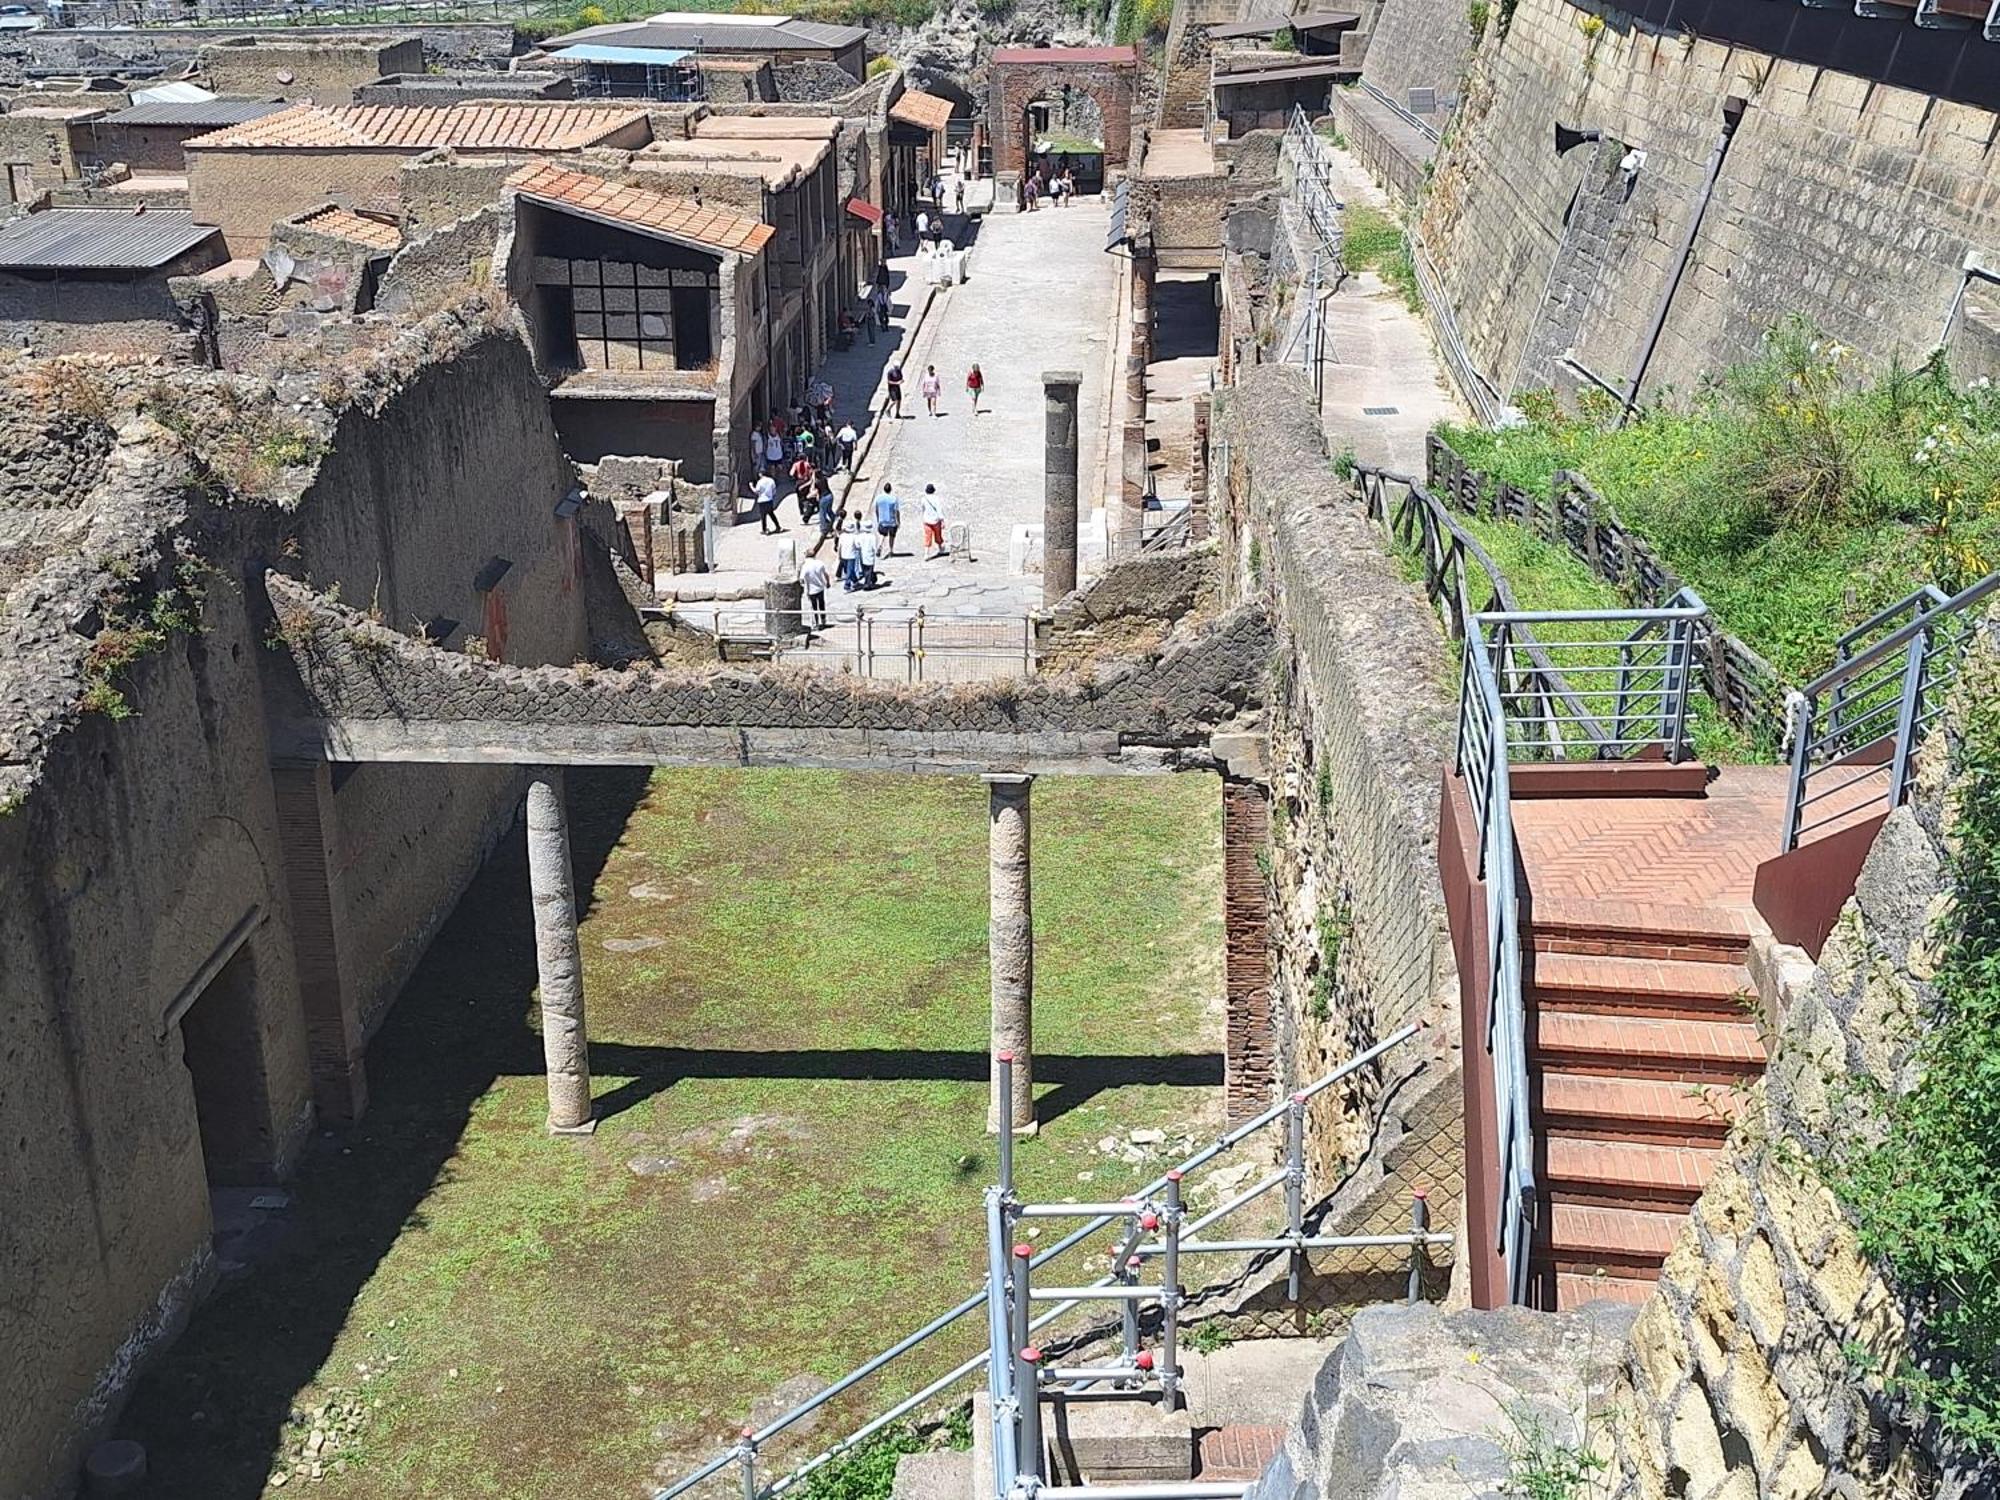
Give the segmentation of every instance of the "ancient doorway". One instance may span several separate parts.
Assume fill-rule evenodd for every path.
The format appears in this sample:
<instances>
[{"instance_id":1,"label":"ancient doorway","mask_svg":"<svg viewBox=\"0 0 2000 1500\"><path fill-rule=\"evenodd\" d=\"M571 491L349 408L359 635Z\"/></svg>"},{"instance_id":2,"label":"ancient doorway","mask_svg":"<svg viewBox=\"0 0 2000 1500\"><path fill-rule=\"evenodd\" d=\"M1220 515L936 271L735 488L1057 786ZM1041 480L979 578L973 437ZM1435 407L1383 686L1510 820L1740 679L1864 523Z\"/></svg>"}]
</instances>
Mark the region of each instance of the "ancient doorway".
<instances>
[{"instance_id":1,"label":"ancient doorway","mask_svg":"<svg viewBox=\"0 0 2000 1500\"><path fill-rule=\"evenodd\" d=\"M1103 191L1106 135L1103 107L1090 91L1066 83L1028 102L1023 111L1020 136L1027 152L1028 172L1040 172L1045 185L1069 172L1078 194L1093 194Z\"/></svg>"},{"instance_id":2,"label":"ancient doorway","mask_svg":"<svg viewBox=\"0 0 2000 1500\"><path fill-rule=\"evenodd\" d=\"M190 1076L204 1161L210 1188L268 1180L273 1158L262 1052L257 1032L257 976L254 956L247 945L240 947L203 990L181 1019L182 1059Z\"/></svg>"}]
</instances>

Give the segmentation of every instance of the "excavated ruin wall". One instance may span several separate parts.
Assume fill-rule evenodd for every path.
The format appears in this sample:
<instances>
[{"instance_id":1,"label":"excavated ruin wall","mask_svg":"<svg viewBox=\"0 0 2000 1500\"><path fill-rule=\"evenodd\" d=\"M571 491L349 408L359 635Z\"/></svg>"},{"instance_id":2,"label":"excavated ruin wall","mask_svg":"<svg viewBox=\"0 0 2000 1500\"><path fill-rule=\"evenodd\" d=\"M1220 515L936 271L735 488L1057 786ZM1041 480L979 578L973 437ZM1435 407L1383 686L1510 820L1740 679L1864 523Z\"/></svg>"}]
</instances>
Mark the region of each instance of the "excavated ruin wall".
<instances>
[{"instance_id":1,"label":"excavated ruin wall","mask_svg":"<svg viewBox=\"0 0 2000 1500\"><path fill-rule=\"evenodd\" d=\"M1268 600L1281 634L1269 699L1271 1002L1285 1086L1308 1082L1409 1022L1426 1022L1425 1032L1385 1057L1381 1069L1316 1100L1309 1117L1311 1182L1324 1193L1360 1162L1329 1220L1358 1233L1407 1229L1413 1189L1427 1187L1436 1225L1454 1225L1464 1182L1455 975L1435 854L1439 770L1450 754L1455 697L1451 664L1436 620L1402 576L1327 457L1310 390L1296 369L1253 364L1218 406L1217 433L1229 443L1223 533L1237 591ZM1385 1270L1404 1264L1402 1254L1382 1255Z\"/></svg>"},{"instance_id":2,"label":"excavated ruin wall","mask_svg":"<svg viewBox=\"0 0 2000 1500\"><path fill-rule=\"evenodd\" d=\"M1606 1433L1617 1500L1744 1494L1790 1497L1961 1494L1948 1476L1956 1463L1864 1367L1891 1368L1907 1345L1908 1319L1894 1289L1862 1253L1848 1217L1815 1168L1834 1138L1851 1141L1871 1127L1869 1098L1851 1082L1863 1077L1894 1091L1913 1083L1912 1054L1938 1004L1934 984L1939 919L1949 906L1950 736L1937 735L1920 757L1917 796L1888 819L1815 969L1799 961L1771 975L1786 1007L1768 1072L1632 1328L1631 1348ZM1992 714L2000 702L2000 639L1989 632L1968 668L1955 712Z\"/></svg>"},{"instance_id":3,"label":"excavated ruin wall","mask_svg":"<svg viewBox=\"0 0 2000 1500\"><path fill-rule=\"evenodd\" d=\"M1758 354L1762 332L1787 313L1801 313L1871 362L1926 357L1944 337L1961 289L1968 251L2000 256L2000 196L1993 191L1997 118L1990 112L1704 39L1648 32L1615 10L1555 0L1519 0L1504 35L1490 23L1424 204L1421 229L1474 366L1501 393L1551 384L1554 356L1573 340L1583 366L1621 387L1637 363L1663 291L1670 284L1730 94L1748 99L1643 389L1692 389L1707 373ZM1551 123L1590 129L1646 155L1628 194L1617 171L1622 149L1552 156ZM1614 210L1565 240L1566 215L1580 183L1588 196L1609 190ZM1576 332L1556 341L1537 341L1546 296ZM1982 322L1999 287L1974 281L1966 317ZM1389 65L1371 45L1369 76Z\"/></svg>"},{"instance_id":4,"label":"excavated ruin wall","mask_svg":"<svg viewBox=\"0 0 2000 1500\"><path fill-rule=\"evenodd\" d=\"M480 626L473 575L496 554L517 560L501 587L512 660L569 662L585 640L582 604L554 508L567 476L524 349L489 329L452 324L401 354L409 369L371 372L301 499L240 497L194 481L176 438L151 421L129 422L95 464L11 473L6 502L58 542L37 569L0 565L5 673L0 679L0 961L0 1141L7 1143L0 1248L6 1333L0 1353L0 1495L42 1497L73 1484L82 1445L106 1426L149 1351L174 1335L211 1277L208 1175L178 1006L222 1004L233 1123L216 1178L270 1179L289 1168L312 1121L313 1079L283 830L268 760L261 678L272 661L261 569L284 556L399 622L447 612ZM513 809L517 783L507 770L388 767L357 771L335 791L324 767L314 773L331 850L318 851L352 1006L378 1015ZM130 717L77 711L83 656L100 623L105 589L162 574L178 536L205 562L203 616L118 678ZM40 482L72 490L32 510ZM219 988L203 989L221 960L231 960ZM11 529L1 565L21 556Z\"/></svg>"}]
</instances>

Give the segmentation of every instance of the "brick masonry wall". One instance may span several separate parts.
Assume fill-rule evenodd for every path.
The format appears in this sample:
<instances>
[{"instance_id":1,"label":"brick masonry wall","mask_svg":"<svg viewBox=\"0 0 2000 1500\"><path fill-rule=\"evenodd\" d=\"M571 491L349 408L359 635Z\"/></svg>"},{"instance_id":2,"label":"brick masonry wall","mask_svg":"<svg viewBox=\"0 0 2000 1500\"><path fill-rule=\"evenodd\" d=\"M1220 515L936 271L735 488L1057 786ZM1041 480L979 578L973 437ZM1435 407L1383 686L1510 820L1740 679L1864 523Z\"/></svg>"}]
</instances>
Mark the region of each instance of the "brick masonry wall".
<instances>
[{"instance_id":1,"label":"brick masonry wall","mask_svg":"<svg viewBox=\"0 0 2000 1500\"><path fill-rule=\"evenodd\" d=\"M1025 174L1027 144L1023 137L1024 112L1029 103L1039 100L1060 100L1065 85L1088 94L1101 110L1105 133L1105 163L1107 174L1123 169L1130 159L1138 77L1137 67L1102 64L1021 64L988 65L990 78L987 121L992 143L995 172Z\"/></svg>"},{"instance_id":2,"label":"brick masonry wall","mask_svg":"<svg viewBox=\"0 0 2000 1500\"><path fill-rule=\"evenodd\" d=\"M1434 89L1440 104L1459 92L1473 44L1467 0L1385 0L1370 36L1363 64L1363 77L1403 107L1408 107L1408 90L1416 86ZM1440 127L1444 118L1442 111L1429 121Z\"/></svg>"},{"instance_id":3,"label":"brick masonry wall","mask_svg":"<svg viewBox=\"0 0 2000 1500\"><path fill-rule=\"evenodd\" d=\"M1455 700L1452 667L1435 620L1397 569L1328 461L1309 389L1295 370L1258 364L1237 369L1237 386L1217 398L1216 431L1229 442L1230 462L1215 478L1236 587L1268 601L1281 626L1269 707L1271 1003L1283 1087L1307 1083L1412 1020L1427 1029L1356 1080L1317 1099L1309 1116L1311 1181L1323 1193L1343 1182L1328 1222L1367 1233L1407 1228L1412 1190L1428 1188L1437 1223L1456 1223L1463 1179L1456 987L1435 853L1438 771L1449 753Z\"/></svg>"},{"instance_id":4,"label":"brick masonry wall","mask_svg":"<svg viewBox=\"0 0 2000 1500\"><path fill-rule=\"evenodd\" d=\"M1992 189L1997 118L1991 113L1697 38L1654 35L1611 14L1595 37L1580 27L1589 13L1565 0L1521 0L1504 40L1492 29L1478 53L1452 138L1437 162L1422 227L1475 365L1504 392L1512 385L1537 321L1573 190L1594 165L1585 152L1554 159L1548 139L1552 121L1592 128L1647 153L1647 161L1589 280L1576 340L1584 365L1617 384L1628 377L1674 263L1730 93L1750 99L1645 385L1689 389L1705 373L1756 354L1762 330L1788 312L1802 313L1870 360L1925 357L1942 337L1968 251L2000 252L2000 200Z\"/></svg>"},{"instance_id":5,"label":"brick masonry wall","mask_svg":"<svg viewBox=\"0 0 2000 1500\"><path fill-rule=\"evenodd\" d=\"M1248 1119L1274 1102L1278 1071L1270 995L1269 892L1270 793L1265 786L1231 778L1223 783L1224 922L1226 1011L1225 1092L1228 1117L1233 1121Z\"/></svg>"},{"instance_id":6,"label":"brick masonry wall","mask_svg":"<svg viewBox=\"0 0 2000 1500\"><path fill-rule=\"evenodd\" d=\"M1947 867L1951 734L1938 734L1920 755L1916 796L1888 819L1815 969L1798 950L1779 950L1754 966L1765 1001L1782 1013L1768 1072L1729 1139L1727 1156L1701 1196L1634 1327L1623 1379L1602 1434L1617 1500L1743 1495L1790 1497L1979 1493L1939 1486L1939 1467L1951 1457L1846 1351L1859 1347L1887 1366L1910 1344L1907 1309L1860 1249L1845 1212L1814 1169L1835 1135L1850 1139L1875 1125L1857 1077L1897 1090L1913 1083L1912 1052L1934 1007L1935 926L1952 895ZM1975 647L1956 701L1955 714L1995 713L2000 687L2000 618Z\"/></svg>"},{"instance_id":7,"label":"brick masonry wall","mask_svg":"<svg viewBox=\"0 0 2000 1500\"><path fill-rule=\"evenodd\" d=\"M274 223L326 202L395 213L398 207L398 172L407 154L381 150L319 151L200 149L188 152L190 205L197 221L221 226L230 255L241 258L259 256L267 246Z\"/></svg>"}]
</instances>

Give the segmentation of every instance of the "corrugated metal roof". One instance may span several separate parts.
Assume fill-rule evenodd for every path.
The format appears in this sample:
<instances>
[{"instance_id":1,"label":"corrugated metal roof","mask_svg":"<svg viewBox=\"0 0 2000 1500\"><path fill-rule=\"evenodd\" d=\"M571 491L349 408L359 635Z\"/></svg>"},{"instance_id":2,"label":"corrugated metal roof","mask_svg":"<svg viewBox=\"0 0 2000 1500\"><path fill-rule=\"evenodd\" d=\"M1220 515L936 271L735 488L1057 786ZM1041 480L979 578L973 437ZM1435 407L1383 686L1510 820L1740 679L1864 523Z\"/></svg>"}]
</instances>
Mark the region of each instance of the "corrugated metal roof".
<instances>
[{"instance_id":1,"label":"corrugated metal roof","mask_svg":"<svg viewBox=\"0 0 2000 1500\"><path fill-rule=\"evenodd\" d=\"M655 66L670 66L679 63L693 55L688 49L620 46L594 42L581 42L564 49L562 56L567 59L606 63L641 64Z\"/></svg>"},{"instance_id":2,"label":"corrugated metal roof","mask_svg":"<svg viewBox=\"0 0 2000 1500\"><path fill-rule=\"evenodd\" d=\"M776 234L773 227L739 213L642 188L622 186L592 175L566 170L553 164L538 164L521 169L507 178L507 186L520 195L560 210L569 210L622 227L687 242L718 251L757 252Z\"/></svg>"},{"instance_id":3,"label":"corrugated metal roof","mask_svg":"<svg viewBox=\"0 0 2000 1500\"><path fill-rule=\"evenodd\" d=\"M125 209L53 209L23 216L0 226L0 269L152 269L166 264L220 232L216 227L195 223L191 211L149 210L140 214Z\"/></svg>"},{"instance_id":4,"label":"corrugated metal roof","mask_svg":"<svg viewBox=\"0 0 2000 1500\"><path fill-rule=\"evenodd\" d=\"M746 24L747 19L718 13L713 20L632 21L592 27L547 40L542 47L559 53L582 42L650 48L685 48L708 52L776 52L800 50L841 50L867 38L867 28L791 20L775 24Z\"/></svg>"},{"instance_id":5,"label":"corrugated metal roof","mask_svg":"<svg viewBox=\"0 0 2000 1500\"><path fill-rule=\"evenodd\" d=\"M119 126L173 126L219 128L243 123L282 111L288 106L279 101L216 98L206 101L182 103L170 102L139 104L107 115L102 123Z\"/></svg>"},{"instance_id":6,"label":"corrugated metal roof","mask_svg":"<svg viewBox=\"0 0 2000 1500\"><path fill-rule=\"evenodd\" d=\"M951 117L953 105L951 100L917 89L907 89L888 110L889 117L933 131L943 129Z\"/></svg>"},{"instance_id":7,"label":"corrugated metal roof","mask_svg":"<svg viewBox=\"0 0 2000 1500\"><path fill-rule=\"evenodd\" d=\"M179 80L132 90L130 96L133 105L163 103L194 103L218 98L214 92L190 81Z\"/></svg>"},{"instance_id":8,"label":"corrugated metal roof","mask_svg":"<svg viewBox=\"0 0 2000 1500\"><path fill-rule=\"evenodd\" d=\"M501 103L468 101L445 106L356 105L334 108L300 105L187 141L189 149L284 148L361 148L422 149L445 146L473 149L573 150L596 144L644 117L644 111L627 106L570 103L563 101Z\"/></svg>"}]
</instances>

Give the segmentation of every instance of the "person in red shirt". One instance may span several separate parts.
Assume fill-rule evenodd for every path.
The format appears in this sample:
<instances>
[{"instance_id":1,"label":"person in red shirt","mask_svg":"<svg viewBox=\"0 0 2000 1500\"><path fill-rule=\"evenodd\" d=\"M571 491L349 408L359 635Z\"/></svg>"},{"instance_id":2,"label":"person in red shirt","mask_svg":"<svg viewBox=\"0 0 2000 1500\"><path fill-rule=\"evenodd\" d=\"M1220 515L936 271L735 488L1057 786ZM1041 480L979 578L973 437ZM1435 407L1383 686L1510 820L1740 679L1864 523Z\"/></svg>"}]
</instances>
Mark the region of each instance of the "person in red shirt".
<instances>
[{"instance_id":1,"label":"person in red shirt","mask_svg":"<svg viewBox=\"0 0 2000 1500\"><path fill-rule=\"evenodd\" d=\"M971 367L966 378L966 388L970 401L972 411L975 416L980 413L980 403L985 384L984 376L979 364L975 362Z\"/></svg>"}]
</instances>

